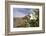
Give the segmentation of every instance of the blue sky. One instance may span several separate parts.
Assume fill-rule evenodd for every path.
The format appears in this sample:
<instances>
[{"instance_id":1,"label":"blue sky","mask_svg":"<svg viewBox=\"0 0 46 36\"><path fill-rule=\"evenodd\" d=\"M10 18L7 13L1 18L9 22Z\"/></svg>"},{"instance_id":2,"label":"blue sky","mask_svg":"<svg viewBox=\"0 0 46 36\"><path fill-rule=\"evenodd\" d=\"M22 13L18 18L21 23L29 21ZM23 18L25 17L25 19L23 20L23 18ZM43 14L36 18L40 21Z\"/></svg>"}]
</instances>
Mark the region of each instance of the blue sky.
<instances>
[{"instance_id":1,"label":"blue sky","mask_svg":"<svg viewBox=\"0 0 46 36\"><path fill-rule=\"evenodd\" d=\"M31 14L32 13L32 9L30 8L13 8L13 16L16 17L22 17L26 15L28 15L29 12Z\"/></svg>"}]
</instances>

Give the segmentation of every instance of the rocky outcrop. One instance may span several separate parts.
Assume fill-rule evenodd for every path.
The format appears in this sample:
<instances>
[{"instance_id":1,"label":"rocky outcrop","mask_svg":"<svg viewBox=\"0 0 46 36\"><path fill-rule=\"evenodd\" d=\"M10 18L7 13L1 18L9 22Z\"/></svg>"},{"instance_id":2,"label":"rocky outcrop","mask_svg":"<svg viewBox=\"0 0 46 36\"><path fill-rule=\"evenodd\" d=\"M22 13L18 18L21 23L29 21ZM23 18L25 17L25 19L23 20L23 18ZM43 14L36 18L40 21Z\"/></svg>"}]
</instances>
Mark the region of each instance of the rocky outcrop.
<instances>
[{"instance_id":1,"label":"rocky outcrop","mask_svg":"<svg viewBox=\"0 0 46 36\"><path fill-rule=\"evenodd\" d=\"M27 25L27 24L30 19L32 17L28 15L20 18L14 18L14 23L16 27L26 27L30 25Z\"/></svg>"}]
</instances>

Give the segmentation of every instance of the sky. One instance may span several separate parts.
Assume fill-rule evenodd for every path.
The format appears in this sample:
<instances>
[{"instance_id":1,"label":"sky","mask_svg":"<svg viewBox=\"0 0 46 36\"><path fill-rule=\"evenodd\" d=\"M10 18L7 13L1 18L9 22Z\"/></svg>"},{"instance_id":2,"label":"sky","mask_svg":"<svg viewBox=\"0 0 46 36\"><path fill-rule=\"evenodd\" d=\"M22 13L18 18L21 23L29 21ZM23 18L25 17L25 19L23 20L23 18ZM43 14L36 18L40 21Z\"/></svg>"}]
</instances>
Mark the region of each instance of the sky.
<instances>
[{"instance_id":1,"label":"sky","mask_svg":"<svg viewBox=\"0 0 46 36\"><path fill-rule=\"evenodd\" d=\"M13 8L13 16L16 17L25 17L23 16L28 15L28 12L30 14L34 11L30 8Z\"/></svg>"}]
</instances>

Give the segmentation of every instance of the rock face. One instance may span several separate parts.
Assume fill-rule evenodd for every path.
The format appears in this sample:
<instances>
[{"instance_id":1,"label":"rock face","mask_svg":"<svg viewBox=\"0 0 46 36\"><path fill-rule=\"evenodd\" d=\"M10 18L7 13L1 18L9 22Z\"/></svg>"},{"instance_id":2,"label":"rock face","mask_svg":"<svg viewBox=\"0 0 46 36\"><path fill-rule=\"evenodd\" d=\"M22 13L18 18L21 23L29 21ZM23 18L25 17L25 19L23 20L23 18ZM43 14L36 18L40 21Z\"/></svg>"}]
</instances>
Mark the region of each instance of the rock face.
<instances>
[{"instance_id":1,"label":"rock face","mask_svg":"<svg viewBox=\"0 0 46 36\"><path fill-rule=\"evenodd\" d=\"M14 18L14 23L16 27L27 27L28 25L27 24L31 17L32 16L26 15L28 16L25 16L21 18Z\"/></svg>"}]
</instances>

